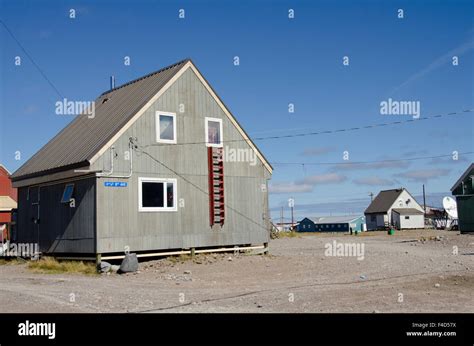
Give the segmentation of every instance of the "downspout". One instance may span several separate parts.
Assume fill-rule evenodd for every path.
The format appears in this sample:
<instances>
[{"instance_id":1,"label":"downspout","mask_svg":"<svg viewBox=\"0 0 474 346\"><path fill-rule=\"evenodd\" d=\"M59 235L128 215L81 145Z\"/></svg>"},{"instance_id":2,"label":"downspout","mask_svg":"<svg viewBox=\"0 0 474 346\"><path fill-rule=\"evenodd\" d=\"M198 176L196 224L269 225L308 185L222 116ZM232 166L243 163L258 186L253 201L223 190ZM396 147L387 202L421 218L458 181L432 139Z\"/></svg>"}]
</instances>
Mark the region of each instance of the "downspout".
<instances>
[{"instance_id":1,"label":"downspout","mask_svg":"<svg viewBox=\"0 0 474 346\"><path fill-rule=\"evenodd\" d=\"M111 159L112 161L111 166L111 170L110 172L102 173L97 173L96 176L101 177L106 176L104 177L117 178L123 178L127 179L131 177L133 173L133 146L131 138L129 142L130 158L130 172L126 175L113 175L113 167L114 169L113 162L113 146L111 149L112 154L111 155Z\"/></svg>"},{"instance_id":2,"label":"downspout","mask_svg":"<svg viewBox=\"0 0 474 346\"><path fill-rule=\"evenodd\" d=\"M119 178L123 178L127 179L131 177L133 173L133 141L131 137L129 143L130 157L130 172L126 175L113 175L114 169L114 147L113 145L110 149L111 157L111 167L110 171L105 172L101 173L96 173L96 177L102 177ZM93 173L93 171L87 170L76 170L73 172L84 173L89 173L87 172Z\"/></svg>"}]
</instances>

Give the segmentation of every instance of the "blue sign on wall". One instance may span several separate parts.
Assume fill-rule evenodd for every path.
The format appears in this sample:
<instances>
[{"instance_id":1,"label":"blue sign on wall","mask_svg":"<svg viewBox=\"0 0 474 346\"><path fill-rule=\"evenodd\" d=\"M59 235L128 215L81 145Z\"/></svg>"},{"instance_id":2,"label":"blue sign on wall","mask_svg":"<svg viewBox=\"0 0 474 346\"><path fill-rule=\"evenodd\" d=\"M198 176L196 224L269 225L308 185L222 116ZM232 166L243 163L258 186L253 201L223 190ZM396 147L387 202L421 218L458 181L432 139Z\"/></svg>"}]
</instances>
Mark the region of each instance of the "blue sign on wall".
<instances>
[{"instance_id":1,"label":"blue sign on wall","mask_svg":"<svg viewBox=\"0 0 474 346\"><path fill-rule=\"evenodd\" d=\"M104 186L107 187L127 187L128 185L128 183L126 182L114 182L106 181L105 183L104 181Z\"/></svg>"}]
</instances>

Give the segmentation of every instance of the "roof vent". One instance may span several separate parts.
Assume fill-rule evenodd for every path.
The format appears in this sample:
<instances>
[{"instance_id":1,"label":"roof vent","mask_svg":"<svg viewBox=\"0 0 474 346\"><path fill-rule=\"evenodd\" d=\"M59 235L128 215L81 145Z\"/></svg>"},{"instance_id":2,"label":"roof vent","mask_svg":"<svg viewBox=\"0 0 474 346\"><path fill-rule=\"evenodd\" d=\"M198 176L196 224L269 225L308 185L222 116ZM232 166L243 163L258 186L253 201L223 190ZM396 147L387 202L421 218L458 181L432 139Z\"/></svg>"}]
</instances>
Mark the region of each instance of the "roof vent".
<instances>
[{"instance_id":1,"label":"roof vent","mask_svg":"<svg viewBox=\"0 0 474 346\"><path fill-rule=\"evenodd\" d=\"M112 74L112 76L110 76L110 88L111 90L115 88L115 78Z\"/></svg>"}]
</instances>

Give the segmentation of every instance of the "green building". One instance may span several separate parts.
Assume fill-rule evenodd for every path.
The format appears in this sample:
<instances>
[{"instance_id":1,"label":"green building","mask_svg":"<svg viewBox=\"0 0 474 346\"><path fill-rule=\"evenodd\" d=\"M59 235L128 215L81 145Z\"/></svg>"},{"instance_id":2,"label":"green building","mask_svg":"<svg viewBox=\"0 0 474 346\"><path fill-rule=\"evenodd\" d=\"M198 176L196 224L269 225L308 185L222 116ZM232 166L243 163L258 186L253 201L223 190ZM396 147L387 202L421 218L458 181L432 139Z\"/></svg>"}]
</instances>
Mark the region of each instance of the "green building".
<instances>
[{"instance_id":1,"label":"green building","mask_svg":"<svg viewBox=\"0 0 474 346\"><path fill-rule=\"evenodd\" d=\"M471 232L474 233L474 162L469 167L464 173L458 180L451 189L452 194L456 197L458 214L459 222L459 228L462 233L467 233Z\"/></svg>"}]
</instances>

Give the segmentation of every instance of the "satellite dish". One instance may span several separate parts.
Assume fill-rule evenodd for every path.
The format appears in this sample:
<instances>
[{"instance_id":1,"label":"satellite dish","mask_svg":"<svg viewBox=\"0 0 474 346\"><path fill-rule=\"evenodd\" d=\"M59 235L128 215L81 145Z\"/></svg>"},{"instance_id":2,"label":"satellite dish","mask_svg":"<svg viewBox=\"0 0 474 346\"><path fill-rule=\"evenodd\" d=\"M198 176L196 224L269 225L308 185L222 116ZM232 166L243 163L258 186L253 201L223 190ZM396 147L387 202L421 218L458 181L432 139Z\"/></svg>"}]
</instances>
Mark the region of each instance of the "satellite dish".
<instances>
[{"instance_id":1,"label":"satellite dish","mask_svg":"<svg viewBox=\"0 0 474 346\"><path fill-rule=\"evenodd\" d=\"M457 206L456 201L451 197L447 196L443 198L443 206L447 213L451 218L456 219L458 218Z\"/></svg>"}]
</instances>

